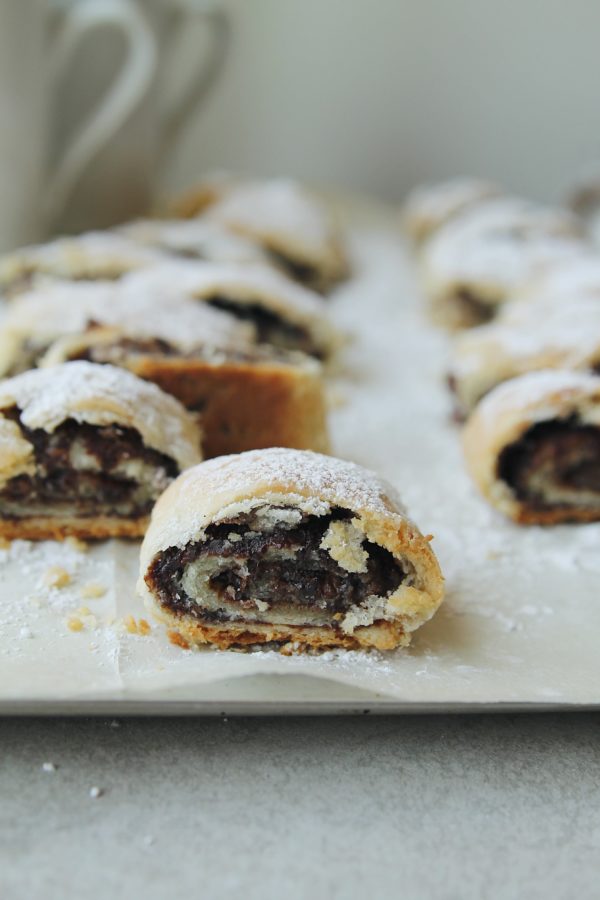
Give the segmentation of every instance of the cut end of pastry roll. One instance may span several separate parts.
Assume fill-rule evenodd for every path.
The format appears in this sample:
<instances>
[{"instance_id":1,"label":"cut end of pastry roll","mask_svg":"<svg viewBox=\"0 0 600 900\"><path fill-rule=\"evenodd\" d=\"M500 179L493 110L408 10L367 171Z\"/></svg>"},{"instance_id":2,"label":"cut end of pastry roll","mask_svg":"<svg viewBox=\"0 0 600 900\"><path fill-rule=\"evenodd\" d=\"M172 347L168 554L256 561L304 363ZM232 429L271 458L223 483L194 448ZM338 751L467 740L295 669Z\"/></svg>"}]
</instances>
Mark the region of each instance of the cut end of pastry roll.
<instances>
[{"instance_id":1,"label":"cut end of pastry roll","mask_svg":"<svg viewBox=\"0 0 600 900\"><path fill-rule=\"evenodd\" d=\"M120 366L154 383L176 398L188 409L201 414L203 430L203 449L205 458L264 447L281 446L326 452L329 448L326 401L321 366L314 360L299 353L276 351L272 347L240 344L236 347L199 346L186 352L159 339L140 339L114 328L92 328L56 341L40 362L41 366L77 359Z\"/></svg>"},{"instance_id":2,"label":"cut end of pastry roll","mask_svg":"<svg viewBox=\"0 0 600 900\"><path fill-rule=\"evenodd\" d=\"M493 318L516 290L549 262L581 254L585 245L581 229L576 219L563 210L549 209L509 197L489 201L465 212L439 229L424 246L421 257L421 266L424 289L428 298L430 315L437 324L450 329L469 328L486 322Z\"/></svg>"},{"instance_id":3,"label":"cut end of pastry roll","mask_svg":"<svg viewBox=\"0 0 600 900\"><path fill-rule=\"evenodd\" d=\"M588 522L600 520L600 377L592 374L558 370L546 370L527 374L506 382L493 390L483 399L468 421L463 436L467 466L475 482L488 501L499 510L519 523L547 525L572 522Z\"/></svg>"},{"instance_id":4,"label":"cut end of pastry roll","mask_svg":"<svg viewBox=\"0 0 600 900\"><path fill-rule=\"evenodd\" d=\"M209 177L174 203L172 213L189 217L204 214L235 233L258 242L270 255L272 261L296 281L323 293L348 276L349 265L339 233L326 209L310 192L291 179L246 180L218 172L216 177Z\"/></svg>"},{"instance_id":5,"label":"cut end of pastry roll","mask_svg":"<svg viewBox=\"0 0 600 900\"><path fill-rule=\"evenodd\" d=\"M122 285L126 300L128 294L133 296L144 294L164 303L169 297L186 296L205 303L212 309L223 312L254 329L258 341L282 349L299 351L323 360L330 356L338 343L337 337L318 296L314 292L294 283L268 266L252 264L223 264L178 260L144 271L134 273L123 280Z\"/></svg>"},{"instance_id":6,"label":"cut end of pastry roll","mask_svg":"<svg viewBox=\"0 0 600 900\"><path fill-rule=\"evenodd\" d=\"M473 410L478 402L495 387L503 382L527 373L547 369L596 370L600 363L600 294L590 294L573 299L569 304L546 304L539 302L531 305L521 304L512 313L508 310L495 322L473 329L458 336L454 345L452 365L448 380L454 398L456 417L461 422Z\"/></svg>"},{"instance_id":7,"label":"cut end of pastry roll","mask_svg":"<svg viewBox=\"0 0 600 900\"><path fill-rule=\"evenodd\" d=\"M20 248L0 257L0 293L9 298L26 291L38 277L81 281L117 279L127 273L169 258L158 249L143 245L117 232L101 231L85 233L75 236L57 238L46 243Z\"/></svg>"},{"instance_id":8,"label":"cut end of pastry roll","mask_svg":"<svg viewBox=\"0 0 600 900\"><path fill-rule=\"evenodd\" d=\"M457 177L445 181L432 184L419 185L410 192L404 203L402 211L402 221L405 232L416 245L421 244L435 233L442 226L465 211L502 194L501 188L488 180L475 177Z\"/></svg>"},{"instance_id":9,"label":"cut end of pastry roll","mask_svg":"<svg viewBox=\"0 0 600 900\"><path fill-rule=\"evenodd\" d=\"M150 610L189 646L211 644L222 649L267 646L290 652L312 649L373 647L385 650L409 644L412 632L434 615L443 598L443 578L429 542L407 516L392 489L372 473L352 463L314 453L276 448L210 460L184 473L157 502L141 551L139 590Z\"/></svg>"},{"instance_id":10,"label":"cut end of pastry roll","mask_svg":"<svg viewBox=\"0 0 600 900\"><path fill-rule=\"evenodd\" d=\"M155 500L177 475L200 460L201 434L194 418L177 401L156 387L119 368L75 362L46 369L33 370L0 383L0 536L10 539L59 539L69 535L85 538L142 536Z\"/></svg>"}]
</instances>

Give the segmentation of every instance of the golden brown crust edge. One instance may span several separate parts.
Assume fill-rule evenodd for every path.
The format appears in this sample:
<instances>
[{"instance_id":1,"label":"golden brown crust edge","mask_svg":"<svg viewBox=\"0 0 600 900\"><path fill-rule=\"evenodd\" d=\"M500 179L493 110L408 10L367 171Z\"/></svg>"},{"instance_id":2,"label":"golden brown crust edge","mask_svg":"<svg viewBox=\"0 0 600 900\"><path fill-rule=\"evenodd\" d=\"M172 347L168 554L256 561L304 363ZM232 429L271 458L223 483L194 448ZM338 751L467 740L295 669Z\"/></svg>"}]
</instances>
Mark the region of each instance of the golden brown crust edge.
<instances>
[{"instance_id":1,"label":"golden brown crust edge","mask_svg":"<svg viewBox=\"0 0 600 900\"><path fill-rule=\"evenodd\" d=\"M206 458L256 449L278 446L326 452L329 448L325 392L318 370L308 367L261 363L257 365L232 362L215 365L207 362L135 356L127 360L127 367L138 376L151 381L176 398L189 409L199 411L202 417L203 453Z\"/></svg>"},{"instance_id":2,"label":"golden brown crust edge","mask_svg":"<svg viewBox=\"0 0 600 900\"><path fill-rule=\"evenodd\" d=\"M85 518L69 517L35 517L19 519L0 519L0 538L7 540L27 540L31 541L46 540L60 541L70 537L86 540L101 540L111 538L142 538L150 520L149 515L132 519L110 516L101 516Z\"/></svg>"},{"instance_id":3,"label":"golden brown crust edge","mask_svg":"<svg viewBox=\"0 0 600 900\"><path fill-rule=\"evenodd\" d=\"M277 626L262 624L227 624L209 625L182 619L178 621L176 616L168 617L159 614L152 608L153 616L171 627L174 633L170 635L172 642L188 648L212 645L221 650L249 648L261 645L279 645L280 652L302 652L308 650L324 651L334 649L344 649L348 650L365 649L390 650L410 644L410 634L405 634L400 623L383 622L367 627L358 627L351 636L328 628L292 626Z\"/></svg>"}]
</instances>

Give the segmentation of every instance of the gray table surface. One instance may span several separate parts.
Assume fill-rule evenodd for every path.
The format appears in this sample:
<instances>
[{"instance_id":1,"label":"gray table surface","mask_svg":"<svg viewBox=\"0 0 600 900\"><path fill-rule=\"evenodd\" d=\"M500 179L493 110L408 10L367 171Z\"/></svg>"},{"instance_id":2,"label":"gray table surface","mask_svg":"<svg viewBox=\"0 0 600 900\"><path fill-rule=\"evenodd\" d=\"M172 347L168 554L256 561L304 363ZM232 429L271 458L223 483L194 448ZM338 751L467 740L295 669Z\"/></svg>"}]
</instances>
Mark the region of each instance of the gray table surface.
<instances>
[{"instance_id":1,"label":"gray table surface","mask_svg":"<svg viewBox=\"0 0 600 900\"><path fill-rule=\"evenodd\" d=\"M1 899L111 898L337 898L596 898L600 896L600 716L592 714L258 719L5 719L0 721L0 895ZM54 763L56 771L43 772L44 762ZM89 795L94 786L103 792L96 799Z\"/></svg>"}]
</instances>

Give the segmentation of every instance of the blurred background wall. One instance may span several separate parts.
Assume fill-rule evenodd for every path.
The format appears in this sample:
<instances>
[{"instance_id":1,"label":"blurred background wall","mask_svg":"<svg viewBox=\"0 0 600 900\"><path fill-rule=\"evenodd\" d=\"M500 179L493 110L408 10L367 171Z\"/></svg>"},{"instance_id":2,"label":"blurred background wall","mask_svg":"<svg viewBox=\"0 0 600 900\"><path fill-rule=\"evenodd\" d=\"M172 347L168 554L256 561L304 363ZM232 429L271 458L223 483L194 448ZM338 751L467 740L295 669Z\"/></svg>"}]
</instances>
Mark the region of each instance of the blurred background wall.
<instances>
[{"instance_id":1,"label":"blurred background wall","mask_svg":"<svg viewBox=\"0 0 600 900\"><path fill-rule=\"evenodd\" d=\"M582 165L600 154L600 125L597 96L600 79L600 3L596 0L342 0L224 0L233 25L230 53L217 85L189 123L168 163L164 180L169 187L185 185L206 168L225 167L264 174L287 173L318 183L337 183L399 199L414 182L459 173L487 174L518 190L540 198L554 198ZM202 52L202 35L191 29L179 58L182 66L187 55ZM70 102L62 102L60 128L67 128L70 111L77 103L72 84ZM88 86L74 91L89 92L94 67L88 59ZM121 148L121 152L143 155L143 147ZM99 63L111 57L105 48Z\"/></svg>"}]
</instances>

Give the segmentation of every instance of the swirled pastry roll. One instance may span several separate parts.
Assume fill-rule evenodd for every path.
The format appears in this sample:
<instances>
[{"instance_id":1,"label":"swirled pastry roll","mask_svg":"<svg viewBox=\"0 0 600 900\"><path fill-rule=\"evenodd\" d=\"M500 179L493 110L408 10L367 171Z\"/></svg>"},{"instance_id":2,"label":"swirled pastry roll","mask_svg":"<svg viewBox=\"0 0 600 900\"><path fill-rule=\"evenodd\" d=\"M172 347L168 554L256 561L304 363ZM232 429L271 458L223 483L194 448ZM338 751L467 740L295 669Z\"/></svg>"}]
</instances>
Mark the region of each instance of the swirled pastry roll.
<instances>
[{"instance_id":1,"label":"swirled pastry roll","mask_svg":"<svg viewBox=\"0 0 600 900\"><path fill-rule=\"evenodd\" d=\"M92 284L47 284L14 300L0 330L0 372L10 375L34 366L45 367L76 359L116 365L156 384L202 418L205 457L269 446L287 446L325 451L328 447L325 394L320 363L304 354L257 344L253 325L183 295L164 299L142 291L124 296L122 284L96 282Z\"/></svg>"},{"instance_id":2,"label":"swirled pastry roll","mask_svg":"<svg viewBox=\"0 0 600 900\"><path fill-rule=\"evenodd\" d=\"M568 304L533 303L515 308L492 323L472 329L458 336L455 342L448 381L454 396L456 418L463 420L484 396L498 384L528 372L546 369L598 370L600 366L600 294L579 297Z\"/></svg>"},{"instance_id":3,"label":"swirled pastry roll","mask_svg":"<svg viewBox=\"0 0 600 900\"><path fill-rule=\"evenodd\" d=\"M133 295L142 294L153 297L158 301L179 295L191 297L253 326L256 332L258 342L269 344L281 349L301 351L322 360L330 356L337 345L337 338L321 301L315 293L292 282L286 277L266 266L233 264L221 264L179 260L134 273L123 280L123 289Z\"/></svg>"},{"instance_id":4,"label":"swirled pastry roll","mask_svg":"<svg viewBox=\"0 0 600 900\"><path fill-rule=\"evenodd\" d=\"M472 327L492 319L518 288L549 261L581 254L584 244L581 230L576 219L564 211L545 208L511 198L500 198L478 206L447 223L424 246L421 257L423 282L433 320L448 328Z\"/></svg>"},{"instance_id":5,"label":"swirled pastry roll","mask_svg":"<svg viewBox=\"0 0 600 900\"><path fill-rule=\"evenodd\" d=\"M79 362L42 370L33 370L0 383L0 536L10 539L59 539L71 534L85 539L143 535L155 499L182 470L199 462L201 435L195 420L174 398L128 372L112 367Z\"/></svg>"},{"instance_id":6,"label":"swirled pastry roll","mask_svg":"<svg viewBox=\"0 0 600 900\"><path fill-rule=\"evenodd\" d=\"M173 214L188 217L204 214L234 232L257 242L267 251L272 260L296 281L320 291L327 291L337 282L348 276L348 264L340 235L331 217L317 199L295 181L289 179L245 180L224 174L206 179L174 203Z\"/></svg>"},{"instance_id":7,"label":"swirled pastry roll","mask_svg":"<svg viewBox=\"0 0 600 900\"><path fill-rule=\"evenodd\" d=\"M119 227L117 232L141 244L156 248L173 256L219 263L254 263L269 264L269 257L259 244L234 232L205 216L189 219L145 219L137 220Z\"/></svg>"},{"instance_id":8,"label":"swirled pastry roll","mask_svg":"<svg viewBox=\"0 0 600 900\"><path fill-rule=\"evenodd\" d=\"M462 177L432 184L420 185L411 191L403 204L402 217L404 229L412 241L418 246L430 237L441 227L452 219L470 209L492 198L498 197L502 192L498 186L489 181L474 177Z\"/></svg>"},{"instance_id":9,"label":"swirled pastry roll","mask_svg":"<svg viewBox=\"0 0 600 900\"><path fill-rule=\"evenodd\" d=\"M463 437L467 466L477 486L492 505L519 523L547 525L568 522L587 522L600 520L600 377L586 373L544 370L519 377L500 385L483 399L465 426Z\"/></svg>"},{"instance_id":10,"label":"swirled pastry roll","mask_svg":"<svg viewBox=\"0 0 600 900\"><path fill-rule=\"evenodd\" d=\"M346 461L311 453L276 448L215 459L196 467L177 480L159 500L141 550L139 589L150 609L177 633L180 641L190 645L210 643L222 648L267 645L290 650L337 647L390 649L408 644L413 631L433 616L443 597L443 578L429 542L407 516L392 489L372 473Z\"/></svg>"},{"instance_id":11,"label":"swirled pastry roll","mask_svg":"<svg viewBox=\"0 0 600 900\"><path fill-rule=\"evenodd\" d=\"M125 273L151 265L168 258L156 248L147 247L116 232L98 231L70 237L61 237L43 244L23 247L0 257L0 293L9 298L29 288L38 277L80 281L118 279Z\"/></svg>"}]
</instances>

